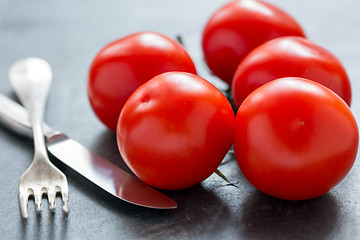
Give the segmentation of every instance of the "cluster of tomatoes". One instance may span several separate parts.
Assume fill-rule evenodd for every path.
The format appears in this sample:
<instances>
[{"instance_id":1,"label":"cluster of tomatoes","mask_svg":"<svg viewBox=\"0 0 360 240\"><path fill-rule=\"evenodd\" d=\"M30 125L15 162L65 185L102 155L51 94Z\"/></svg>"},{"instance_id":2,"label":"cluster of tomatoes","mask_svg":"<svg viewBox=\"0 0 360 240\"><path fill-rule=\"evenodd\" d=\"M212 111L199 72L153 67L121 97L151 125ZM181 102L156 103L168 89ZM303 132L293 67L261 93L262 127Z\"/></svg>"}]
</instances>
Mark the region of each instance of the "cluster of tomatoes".
<instances>
[{"instance_id":1,"label":"cluster of tomatoes","mask_svg":"<svg viewBox=\"0 0 360 240\"><path fill-rule=\"evenodd\" d=\"M235 0L217 10L210 18L203 31L202 44L205 60L210 70L231 87L232 97L237 107L236 116L227 98L210 83L197 75L195 65L186 51L179 43L163 35L153 32L139 32L115 41L104 47L93 60L89 73L88 92L91 105L98 118L110 129L116 131L119 150L126 164L141 180L157 188L170 190L183 189L197 184L211 175L217 168L232 145L239 165L246 179L260 191L279 198L295 200L314 198L327 192L342 180L350 170L356 158L359 136L356 121L349 107L351 102L351 87L346 71L336 56L307 39L301 27L291 16L274 6L258 0Z\"/></svg>"}]
</instances>

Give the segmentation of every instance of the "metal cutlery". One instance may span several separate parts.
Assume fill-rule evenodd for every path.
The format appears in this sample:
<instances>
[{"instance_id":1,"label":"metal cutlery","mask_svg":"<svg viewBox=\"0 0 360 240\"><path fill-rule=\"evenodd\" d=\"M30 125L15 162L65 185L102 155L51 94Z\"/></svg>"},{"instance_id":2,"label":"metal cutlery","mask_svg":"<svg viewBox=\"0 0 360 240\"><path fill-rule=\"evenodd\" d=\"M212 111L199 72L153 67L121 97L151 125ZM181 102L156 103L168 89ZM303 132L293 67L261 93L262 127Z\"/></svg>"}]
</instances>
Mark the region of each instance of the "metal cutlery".
<instances>
[{"instance_id":1,"label":"metal cutlery","mask_svg":"<svg viewBox=\"0 0 360 240\"><path fill-rule=\"evenodd\" d=\"M28 112L29 119L33 130L34 148L35 151L33 161L29 168L23 174L20 179L19 190L20 207L23 218L28 218L28 199L30 195L34 196L37 211L41 210L42 195L44 194L48 196L49 205L52 210L55 206L56 193L61 192L63 203L63 210L67 212L68 192L68 184L66 176L50 162L47 152L42 128L43 122L43 117L47 98L52 78L52 72L48 63L42 59L36 58L27 58L14 63L10 69L9 74L10 81L17 95L26 108Z\"/></svg>"},{"instance_id":2,"label":"metal cutlery","mask_svg":"<svg viewBox=\"0 0 360 240\"><path fill-rule=\"evenodd\" d=\"M170 209L177 208L177 203L162 193L145 184L140 180L120 168L114 164L91 152L75 140L71 139L61 132L51 129L46 123L43 126L48 151L54 156L65 164L73 169L99 187L117 198L132 204L150 208L161 209ZM31 137L31 127L25 109L20 105L8 98L0 94L0 122L5 126L21 135Z\"/></svg>"}]
</instances>

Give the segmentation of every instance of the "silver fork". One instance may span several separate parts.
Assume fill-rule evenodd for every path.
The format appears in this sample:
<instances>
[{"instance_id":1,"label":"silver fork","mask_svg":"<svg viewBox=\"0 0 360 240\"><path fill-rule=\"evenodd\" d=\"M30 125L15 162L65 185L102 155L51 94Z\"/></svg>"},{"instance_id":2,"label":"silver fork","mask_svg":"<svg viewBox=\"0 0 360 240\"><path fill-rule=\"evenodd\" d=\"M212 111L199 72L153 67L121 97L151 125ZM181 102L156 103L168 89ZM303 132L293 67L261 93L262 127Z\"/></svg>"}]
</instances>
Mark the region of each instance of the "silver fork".
<instances>
[{"instance_id":1,"label":"silver fork","mask_svg":"<svg viewBox=\"0 0 360 240\"><path fill-rule=\"evenodd\" d=\"M27 110L30 122L32 126L35 151L33 161L29 168L23 174L20 179L19 190L19 197L21 213L24 218L28 218L28 198L33 194L37 212L41 211L42 194L47 194L49 203L49 208L54 210L56 195L59 191L62 195L63 205L63 209L66 213L68 210L67 204L68 200L68 183L65 175L51 163L48 156L42 127L44 111L52 77L52 72L48 63L42 59L36 58L27 58L14 63L10 69L9 74L10 81L19 99Z\"/></svg>"}]
</instances>

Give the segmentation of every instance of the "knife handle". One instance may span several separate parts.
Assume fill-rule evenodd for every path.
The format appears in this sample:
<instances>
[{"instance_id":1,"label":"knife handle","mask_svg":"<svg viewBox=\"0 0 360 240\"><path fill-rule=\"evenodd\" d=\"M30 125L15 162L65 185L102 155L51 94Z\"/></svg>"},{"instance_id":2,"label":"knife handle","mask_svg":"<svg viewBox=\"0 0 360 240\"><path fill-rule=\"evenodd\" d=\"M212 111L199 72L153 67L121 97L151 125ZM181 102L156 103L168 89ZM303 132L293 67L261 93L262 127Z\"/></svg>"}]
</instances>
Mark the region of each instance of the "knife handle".
<instances>
[{"instance_id":1,"label":"knife handle","mask_svg":"<svg viewBox=\"0 0 360 240\"><path fill-rule=\"evenodd\" d=\"M17 133L24 136L31 138L33 137L31 126L26 109L17 103L8 98L1 94L0 95L0 122L7 127ZM49 135L54 131L45 123L43 127L45 136Z\"/></svg>"}]
</instances>

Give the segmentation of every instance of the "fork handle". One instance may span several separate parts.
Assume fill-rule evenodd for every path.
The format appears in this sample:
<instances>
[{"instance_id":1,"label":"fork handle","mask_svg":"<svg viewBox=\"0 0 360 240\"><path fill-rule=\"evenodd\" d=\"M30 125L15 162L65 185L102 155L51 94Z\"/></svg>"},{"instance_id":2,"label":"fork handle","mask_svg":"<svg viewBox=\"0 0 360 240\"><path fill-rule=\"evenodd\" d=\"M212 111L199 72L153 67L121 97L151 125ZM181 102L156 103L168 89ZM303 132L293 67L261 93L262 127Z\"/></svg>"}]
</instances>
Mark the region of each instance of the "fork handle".
<instances>
[{"instance_id":1,"label":"fork handle","mask_svg":"<svg viewBox=\"0 0 360 240\"><path fill-rule=\"evenodd\" d=\"M39 121L38 117L40 117L34 114L39 114L41 113L33 112L33 117L30 117L30 119L33 131L34 146L35 150L35 154L40 154L44 156L47 156L47 151L45 143L45 139L43 133L42 126L43 118L41 117ZM48 161L49 161L47 157L45 158L35 158L38 159L42 159Z\"/></svg>"},{"instance_id":2,"label":"fork handle","mask_svg":"<svg viewBox=\"0 0 360 240\"><path fill-rule=\"evenodd\" d=\"M29 119L32 127L35 153L43 156L47 156L47 152L45 142L42 126L43 122L44 111L47 97L49 89L49 85L42 83L40 87L35 87L36 83L29 83L29 89L15 89L16 93L24 97L23 99L19 96L22 102L26 108L28 112ZM39 159L49 161L47 157L45 158L33 158L39 160ZM25 97L21 91L26 92Z\"/></svg>"},{"instance_id":3,"label":"fork handle","mask_svg":"<svg viewBox=\"0 0 360 240\"><path fill-rule=\"evenodd\" d=\"M49 85L44 82L40 84L36 82L25 82L25 81L21 83L27 83L25 84L14 85L14 89L20 100L24 105L28 112L29 119L33 130L33 136L34 142L35 154L47 155L47 149L46 151L45 141L42 128L43 118L46 101L49 89ZM35 158L38 159L48 159L46 158Z\"/></svg>"},{"instance_id":4,"label":"fork handle","mask_svg":"<svg viewBox=\"0 0 360 240\"><path fill-rule=\"evenodd\" d=\"M51 68L44 60L38 59L30 59L28 60L22 61L15 63L12 72L10 70L10 81L17 95L27 110L29 118L33 131L35 154L40 154L47 157L47 152L42 128L44 111L51 82ZM46 158L33 158L36 159L48 159ZM32 73L37 76L33 78ZM39 74L40 71L43 74Z\"/></svg>"}]
</instances>

